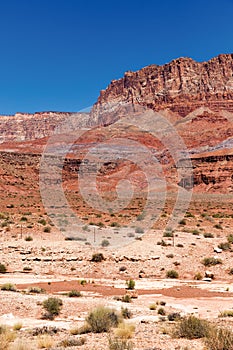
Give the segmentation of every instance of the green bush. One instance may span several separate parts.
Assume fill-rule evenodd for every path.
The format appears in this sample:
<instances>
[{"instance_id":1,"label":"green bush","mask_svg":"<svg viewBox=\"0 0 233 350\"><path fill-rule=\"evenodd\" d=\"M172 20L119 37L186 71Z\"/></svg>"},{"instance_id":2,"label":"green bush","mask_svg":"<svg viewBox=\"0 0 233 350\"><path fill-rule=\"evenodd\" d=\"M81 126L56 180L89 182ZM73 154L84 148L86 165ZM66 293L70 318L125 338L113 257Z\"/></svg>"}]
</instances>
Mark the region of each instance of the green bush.
<instances>
[{"instance_id":1,"label":"green bush","mask_svg":"<svg viewBox=\"0 0 233 350\"><path fill-rule=\"evenodd\" d=\"M172 231L166 231L163 233L163 237L172 238L174 235Z\"/></svg>"},{"instance_id":2,"label":"green bush","mask_svg":"<svg viewBox=\"0 0 233 350\"><path fill-rule=\"evenodd\" d=\"M6 273L7 271L7 269L5 265L1 263L0 264L0 273Z\"/></svg>"},{"instance_id":3,"label":"green bush","mask_svg":"<svg viewBox=\"0 0 233 350\"><path fill-rule=\"evenodd\" d=\"M179 338L183 338L192 339L202 338L207 336L210 328L210 324L206 321L198 318L194 316L190 316L182 319L178 322L175 329L175 333L174 335Z\"/></svg>"},{"instance_id":4,"label":"green bush","mask_svg":"<svg viewBox=\"0 0 233 350\"><path fill-rule=\"evenodd\" d=\"M206 233L203 234L204 238L214 238L214 235L211 233L206 232Z\"/></svg>"},{"instance_id":5,"label":"green bush","mask_svg":"<svg viewBox=\"0 0 233 350\"><path fill-rule=\"evenodd\" d=\"M74 290L73 290L69 292L68 295L70 297L81 297L82 296L80 291Z\"/></svg>"},{"instance_id":6,"label":"green bush","mask_svg":"<svg viewBox=\"0 0 233 350\"><path fill-rule=\"evenodd\" d=\"M231 244L233 244L233 234L229 234L227 237L228 242Z\"/></svg>"},{"instance_id":7,"label":"green bush","mask_svg":"<svg viewBox=\"0 0 233 350\"><path fill-rule=\"evenodd\" d=\"M219 248L223 250L223 251L227 251L230 250L231 246L232 245L228 242L223 242L219 244L218 247Z\"/></svg>"},{"instance_id":8,"label":"green bush","mask_svg":"<svg viewBox=\"0 0 233 350\"><path fill-rule=\"evenodd\" d=\"M33 241L33 238L30 236L26 236L25 239L25 241Z\"/></svg>"},{"instance_id":9,"label":"green bush","mask_svg":"<svg viewBox=\"0 0 233 350\"><path fill-rule=\"evenodd\" d=\"M178 272L175 270L168 270L166 274L167 279L168 278L172 278L175 279L179 277Z\"/></svg>"},{"instance_id":10,"label":"green bush","mask_svg":"<svg viewBox=\"0 0 233 350\"><path fill-rule=\"evenodd\" d=\"M130 319L132 317L132 313L127 307L125 308L121 308L121 314L124 319Z\"/></svg>"},{"instance_id":11,"label":"green bush","mask_svg":"<svg viewBox=\"0 0 233 350\"><path fill-rule=\"evenodd\" d=\"M29 288L28 292L31 293L36 294L40 294L45 293L45 290L42 288L36 286L34 287Z\"/></svg>"},{"instance_id":12,"label":"green bush","mask_svg":"<svg viewBox=\"0 0 233 350\"><path fill-rule=\"evenodd\" d=\"M122 303L123 302L129 303L133 300L131 300L131 296L127 294L125 295L121 298Z\"/></svg>"},{"instance_id":13,"label":"green bush","mask_svg":"<svg viewBox=\"0 0 233 350\"><path fill-rule=\"evenodd\" d=\"M212 257L207 257L203 259L202 262L203 265L208 267L210 266L214 266L218 264L222 264L222 263L221 259L219 259Z\"/></svg>"},{"instance_id":14,"label":"green bush","mask_svg":"<svg viewBox=\"0 0 233 350\"><path fill-rule=\"evenodd\" d=\"M181 319L181 317L180 313L176 312L175 312L168 314L168 315L167 317L170 322L175 321L177 321Z\"/></svg>"},{"instance_id":15,"label":"green bush","mask_svg":"<svg viewBox=\"0 0 233 350\"><path fill-rule=\"evenodd\" d=\"M89 313L86 319L86 321L90 326L92 332L97 333L108 332L112 327L116 327L119 323L119 317L117 313L113 310L109 308L103 306L99 306L93 310Z\"/></svg>"},{"instance_id":16,"label":"green bush","mask_svg":"<svg viewBox=\"0 0 233 350\"><path fill-rule=\"evenodd\" d=\"M45 316L45 318L52 319L50 320L54 319L55 316L59 315L60 312L63 304L61 299L54 297L50 297L44 301L42 305L43 305L43 307L47 312Z\"/></svg>"},{"instance_id":17,"label":"green bush","mask_svg":"<svg viewBox=\"0 0 233 350\"><path fill-rule=\"evenodd\" d=\"M131 280L126 281L127 287L127 289L132 290L135 288L135 281L133 279L129 279Z\"/></svg>"},{"instance_id":18,"label":"green bush","mask_svg":"<svg viewBox=\"0 0 233 350\"><path fill-rule=\"evenodd\" d=\"M219 317L233 317L233 310L225 310L221 312L220 311Z\"/></svg>"},{"instance_id":19,"label":"green bush","mask_svg":"<svg viewBox=\"0 0 233 350\"><path fill-rule=\"evenodd\" d=\"M5 283L7 284L3 284L1 287L1 290L4 291L11 291L16 292L16 288L14 284L9 283Z\"/></svg>"},{"instance_id":20,"label":"green bush","mask_svg":"<svg viewBox=\"0 0 233 350\"><path fill-rule=\"evenodd\" d=\"M161 307L162 308L159 308L157 312L158 314L163 316L166 315L165 309Z\"/></svg>"}]
</instances>

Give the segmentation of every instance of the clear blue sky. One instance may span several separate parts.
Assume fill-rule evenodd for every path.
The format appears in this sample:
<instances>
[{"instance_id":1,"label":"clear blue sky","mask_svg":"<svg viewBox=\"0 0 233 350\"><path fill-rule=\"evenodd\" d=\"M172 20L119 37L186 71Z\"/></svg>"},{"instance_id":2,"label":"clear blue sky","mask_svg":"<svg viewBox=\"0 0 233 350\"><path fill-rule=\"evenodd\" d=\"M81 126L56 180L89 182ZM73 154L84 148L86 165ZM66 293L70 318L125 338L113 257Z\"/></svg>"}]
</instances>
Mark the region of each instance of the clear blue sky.
<instances>
[{"instance_id":1,"label":"clear blue sky","mask_svg":"<svg viewBox=\"0 0 233 350\"><path fill-rule=\"evenodd\" d=\"M29 112L49 110L72 111L77 111L91 105L96 101L100 90L106 88L112 79L120 78L128 70L137 70L149 64L164 64L175 58L182 56L188 56L200 61L208 59L220 53L233 53L233 0L200 0L190 1L186 0L168 1L144 0L107 0L92 1L88 0L0 0L0 114L11 114L18 111Z\"/></svg>"}]
</instances>

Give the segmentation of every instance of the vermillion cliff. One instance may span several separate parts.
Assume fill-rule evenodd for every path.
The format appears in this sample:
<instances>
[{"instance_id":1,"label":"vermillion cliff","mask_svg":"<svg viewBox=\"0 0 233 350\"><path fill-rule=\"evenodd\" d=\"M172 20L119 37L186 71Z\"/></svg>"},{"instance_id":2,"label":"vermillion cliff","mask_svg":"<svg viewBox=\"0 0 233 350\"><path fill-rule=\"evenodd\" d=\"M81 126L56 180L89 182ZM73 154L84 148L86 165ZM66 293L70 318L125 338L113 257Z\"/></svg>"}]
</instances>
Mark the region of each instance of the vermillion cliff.
<instances>
[{"instance_id":1,"label":"vermillion cliff","mask_svg":"<svg viewBox=\"0 0 233 350\"><path fill-rule=\"evenodd\" d=\"M225 54L214 58L207 62L197 62L189 58L180 58L162 66L152 65L135 72L127 72L122 79L112 81L106 90L101 91L100 95L90 114L86 113L76 113L76 124L78 128L87 127L93 128L82 139L82 151L92 145L114 138L120 134L114 123L120 118L120 114L111 111L111 106L130 103L148 108L160 113L171 122L187 146L193 164L194 190L198 192L214 192L227 193L233 191L233 181L232 177L233 169L232 151L233 147L233 54ZM72 113L43 112L45 113L27 114L19 113L14 116L0 116L0 151L5 152L2 158L2 172L0 185L3 195L7 189L7 184L17 186L18 180L11 171L7 172L8 164L7 152L11 151L10 163L17 168L24 164L22 160L23 154L27 153L25 163L31 165L28 156L42 152L49 136L52 135L58 124L66 122ZM121 130L120 132L124 137L137 140L155 151L156 155L161 162L168 180L172 184L188 187L185 178L179 179L174 174L174 165L169 157L167 149L157 140L152 140L151 135L131 130ZM114 171L120 173L123 168L129 168L128 164L121 164L118 160L111 165L111 174L114 178L111 183L108 173L109 164L101 172L106 177L101 186L109 189L116 184L118 177L113 175ZM70 167L77 171L81 156L77 150L77 165L73 159ZM69 187L69 176L66 172L67 189ZM19 164L17 164L17 156L20 152ZM38 173L38 165L35 172ZM78 144L74 148L78 149ZM33 169L29 172L33 174Z\"/></svg>"},{"instance_id":2,"label":"vermillion cliff","mask_svg":"<svg viewBox=\"0 0 233 350\"><path fill-rule=\"evenodd\" d=\"M144 68L136 72L126 72L122 79L112 81L106 90L101 91L100 96L95 107L96 108L104 103L113 102L127 102L144 105L157 111L166 108L168 108L184 116L197 107L201 105L217 110L222 106L228 110L233 111L233 54L227 54L225 55L220 55L206 62L197 62L190 58L180 58L162 66L152 65Z\"/></svg>"}]
</instances>

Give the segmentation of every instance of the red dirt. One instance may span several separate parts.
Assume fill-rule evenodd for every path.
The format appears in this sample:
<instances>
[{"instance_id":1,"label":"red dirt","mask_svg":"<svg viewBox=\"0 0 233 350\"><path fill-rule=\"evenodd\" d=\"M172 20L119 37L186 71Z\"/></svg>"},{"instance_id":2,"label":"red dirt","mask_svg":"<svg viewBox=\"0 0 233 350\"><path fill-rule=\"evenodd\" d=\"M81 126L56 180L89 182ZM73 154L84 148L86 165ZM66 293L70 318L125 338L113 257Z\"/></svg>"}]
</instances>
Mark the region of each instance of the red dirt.
<instances>
[{"instance_id":1,"label":"red dirt","mask_svg":"<svg viewBox=\"0 0 233 350\"><path fill-rule=\"evenodd\" d=\"M106 286L88 283L83 286L77 281L60 281L58 282L51 282L51 284L46 283L28 284L18 284L17 287L19 289L26 289L37 286L46 290L47 293L55 294L61 292L65 292L73 290L77 290L81 292L90 292L99 294L102 296L118 296L126 294L126 290L122 288L117 288L110 286ZM194 286L183 286L177 287L157 289L151 289L145 290L137 289L136 291L138 295L142 295L161 294L164 296L178 298L199 298L222 297L233 297L233 293L225 292L215 292L202 289L198 288Z\"/></svg>"}]
</instances>

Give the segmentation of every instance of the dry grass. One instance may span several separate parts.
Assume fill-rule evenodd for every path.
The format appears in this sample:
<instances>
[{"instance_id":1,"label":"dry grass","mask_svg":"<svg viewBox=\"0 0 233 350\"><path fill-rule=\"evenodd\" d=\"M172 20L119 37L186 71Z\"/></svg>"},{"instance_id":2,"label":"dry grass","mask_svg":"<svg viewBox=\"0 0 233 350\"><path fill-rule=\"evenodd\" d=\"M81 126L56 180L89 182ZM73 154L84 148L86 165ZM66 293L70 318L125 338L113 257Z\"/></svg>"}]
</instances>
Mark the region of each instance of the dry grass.
<instances>
[{"instance_id":1,"label":"dry grass","mask_svg":"<svg viewBox=\"0 0 233 350\"><path fill-rule=\"evenodd\" d=\"M118 327L118 328L115 329L114 333L117 338L124 339L128 339L132 338L135 330L135 326L132 324L120 323Z\"/></svg>"},{"instance_id":2,"label":"dry grass","mask_svg":"<svg viewBox=\"0 0 233 350\"><path fill-rule=\"evenodd\" d=\"M233 332L227 329L223 328L218 328L214 326L212 326L205 341L206 349L209 350L233 350Z\"/></svg>"},{"instance_id":3,"label":"dry grass","mask_svg":"<svg viewBox=\"0 0 233 350\"><path fill-rule=\"evenodd\" d=\"M8 350L10 346L10 344L14 341L16 336L15 333L5 326L1 326L0 329L0 350Z\"/></svg>"},{"instance_id":4,"label":"dry grass","mask_svg":"<svg viewBox=\"0 0 233 350\"><path fill-rule=\"evenodd\" d=\"M10 346L10 350L33 350L32 344L30 344L24 339L17 339L16 342L15 342Z\"/></svg>"},{"instance_id":5,"label":"dry grass","mask_svg":"<svg viewBox=\"0 0 233 350\"><path fill-rule=\"evenodd\" d=\"M52 347L54 344L54 342L51 336L47 335L41 335L43 336L39 336L37 340L39 350L40 349L48 349L52 348Z\"/></svg>"}]
</instances>

